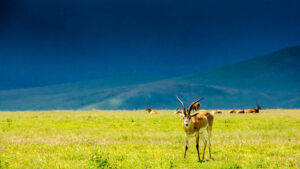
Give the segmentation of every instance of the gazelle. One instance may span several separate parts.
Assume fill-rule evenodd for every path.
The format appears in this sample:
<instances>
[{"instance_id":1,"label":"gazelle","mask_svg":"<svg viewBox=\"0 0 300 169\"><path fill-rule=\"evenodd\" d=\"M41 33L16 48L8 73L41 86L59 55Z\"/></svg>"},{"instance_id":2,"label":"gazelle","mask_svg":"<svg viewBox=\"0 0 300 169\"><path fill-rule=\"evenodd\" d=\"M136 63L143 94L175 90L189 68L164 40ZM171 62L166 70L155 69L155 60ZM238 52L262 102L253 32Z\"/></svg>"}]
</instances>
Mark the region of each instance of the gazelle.
<instances>
[{"instance_id":1,"label":"gazelle","mask_svg":"<svg viewBox=\"0 0 300 169\"><path fill-rule=\"evenodd\" d=\"M147 106L145 110L146 112L147 110L149 114L157 114L157 111L150 108L150 106Z\"/></svg>"},{"instance_id":2,"label":"gazelle","mask_svg":"<svg viewBox=\"0 0 300 169\"><path fill-rule=\"evenodd\" d=\"M215 112L217 114L222 114L222 111L218 109L216 109Z\"/></svg>"},{"instance_id":3,"label":"gazelle","mask_svg":"<svg viewBox=\"0 0 300 169\"><path fill-rule=\"evenodd\" d=\"M196 102L192 107L191 105L191 110L194 111L200 110L199 109L201 105L199 102Z\"/></svg>"},{"instance_id":4,"label":"gazelle","mask_svg":"<svg viewBox=\"0 0 300 169\"><path fill-rule=\"evenodd\" d=\"M176 109L174 113L175 114L183 114L182 110Z\"/></svg>"},{"instance_id":5,"label":"gazelle","mask_svg":"<svg viewBox=\"0 0 300 169\"><path fill-rule=\"evenodd\" d=\"M259 110L263 109L257 104L256 103L256 108L252 108L252 109L245 110L246 113L259 113Z\"/></svg>"},{"instance_id":6,"label":"gazelle","mask_svg":"<svg viewBox=\"0 0 300 169\"><path fill-rule=\"evenodd\" d=\"M204 144L202 159L204 160L205 153L207 141L204 134L204 130L206 129L208 133L208 144L209 148L210 158L211 160L211 144L210 140L211 136L212 128L214 117L214 113L210 113L210 112L206 110L198 111L194 113L191 116L191 107L197 102L198 102L204 98L201 98L195 102L194 102L186 109L184 103L176 96L177 99L180 103L182 107L182 112L184 113L177 113L183 117L183 130L185 131L186 135L186 144L185 149L184 158L186 158L186 154L189 146L189 141L190 137L196 136L196 147L198 155L198 159L200 162L199 145L199 136L201 133L202 140Z\"/></svg>"},{"instance_id":7,"label":"gazelle","mask_svg":"<svg viewBox=\"0 0 300 169\"><path fill-rule=\"evenodd\" d=\"M234 109L230 110L227 112L231 114L236 114L236 110Z\"/></svg>"},{"instance_id":8,"label":"gazelle","mask_svg":"<svg viewBox=\"0 0 300 169\"><path fill-rule=\"evenodd\" d=\"M238 113L240 114L244 114L245 112L245 110L243 109L241 110L239 110Z\"/></svg>"}]
</instances>

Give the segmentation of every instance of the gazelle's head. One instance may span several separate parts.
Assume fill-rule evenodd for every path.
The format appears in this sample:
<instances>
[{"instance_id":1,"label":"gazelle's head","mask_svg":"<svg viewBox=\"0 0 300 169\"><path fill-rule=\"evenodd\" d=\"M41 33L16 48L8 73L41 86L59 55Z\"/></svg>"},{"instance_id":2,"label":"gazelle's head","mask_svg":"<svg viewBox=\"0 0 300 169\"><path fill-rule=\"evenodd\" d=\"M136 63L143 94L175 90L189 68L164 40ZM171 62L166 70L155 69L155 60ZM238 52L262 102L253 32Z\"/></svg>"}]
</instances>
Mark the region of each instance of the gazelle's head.
<instances>
[{"instance_id":1,"label":"gazelle's head","mask_svg":"<svg viewBox=\"0 0 300 169\"><path fill-rule=\"evenodd\" d=\"M201 100L205 99L203 98L201 98L194 102L186 109L184 104L178 97L177 95L176 97L177 99L180 103L182 107L182 111L180 113L178 109L176 114L180 114L178 115L182 116L183 120L184 120L183 122L185 127L188 127L190 123L190 119L198 114L199 113L195 113L191 115L190 113L193 106L193 105Z\"/></svg>"},{"instance_id":2,"label":"gazelle's head","mask_svg":"<svg viewBox=\"0 0 300 169\"><path fill-rule=\"evenodd\" d=\"M261 110L262 108L257 104L256 103L256 108L257 110Z\"/></svg>"},{"instance_id":3,"label":"gazelle's head","mask_svg":"<svg viewBox=\"0 0 300 169\"><path fill-rule=\"evenodd\" d=\"M150 106L147 106L145 110L146 112L147 110L150 114L151 110Z\"/></svg>"}]
</instances>

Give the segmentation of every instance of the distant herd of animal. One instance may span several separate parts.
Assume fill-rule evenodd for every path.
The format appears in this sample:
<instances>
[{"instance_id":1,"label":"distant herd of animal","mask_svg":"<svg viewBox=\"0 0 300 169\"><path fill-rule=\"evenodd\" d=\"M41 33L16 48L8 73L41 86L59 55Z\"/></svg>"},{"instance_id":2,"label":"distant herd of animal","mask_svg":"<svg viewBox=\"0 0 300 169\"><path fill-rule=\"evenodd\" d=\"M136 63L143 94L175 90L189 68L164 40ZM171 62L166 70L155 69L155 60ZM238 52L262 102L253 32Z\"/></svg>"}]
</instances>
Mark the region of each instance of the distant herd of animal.
<instances>
[{"instance_id":1,"label":"distant herd of animal","mask_svg":"<svg viewBox=\"0 0 300 169\"><path fill-rule=\"evenodd\" d=\"M255 108L247 109L234 109L228 110L228 113L231 114L244 114L259 113L259 111L262 109L257 103ZM146 111L150 114L157 114L159 113L155 110L150 108L150 106L147 106L145 110ZM194 111L200 110L199 109L201 105L199 102L196 102L194 106L191 109ZM216 114L221 114L224 112L221 110L217 109L213 111L215 115ZM182 111L178 109L173 113L176 114L182 113Z\"/></svg>"},{"instance_id":2,"label":"distant herd of animal","mask_svg":"<svg viewBox=\"0 0 300 169\"><path fill-rule=\"evenodd\" d=\"M194 102L189 105L190 106L185 107L184 103L176 96L177 100L178 100L182 107L182 110L178 109L173 113L179 115L183 118L183 122L182 127L186 134L186 143L184 155L184 158L186 158L186 154L189 147L189 143L190 137L196 136L196 147L198 155L198 160L200 161L201 160L199 152L199 137L201 136L202 140L204 144L202 158L204 161L205 152L207 143L208 141L208 143L210 158L211 160L211 143L210 139L212 134L212 129L214 118L214 114L222 114L222 111L217 109L218 110L213 111L203 110L199 110L199 109L201 105L199 102L205 98L201 98ZM233 109L228 111L229 114L235 114L239 113L243 114L252 113L258 113L261 109L261 107L257 104L256 103L256 107L251 109L247 109L237 110ZM159 113L155 110L151 109L149 105L145 110L150 114L157 114ZM203 131L207 130L208 140L207 140ZM190 113L193 112L193 114Z\"/></svg>"}]
</instances>

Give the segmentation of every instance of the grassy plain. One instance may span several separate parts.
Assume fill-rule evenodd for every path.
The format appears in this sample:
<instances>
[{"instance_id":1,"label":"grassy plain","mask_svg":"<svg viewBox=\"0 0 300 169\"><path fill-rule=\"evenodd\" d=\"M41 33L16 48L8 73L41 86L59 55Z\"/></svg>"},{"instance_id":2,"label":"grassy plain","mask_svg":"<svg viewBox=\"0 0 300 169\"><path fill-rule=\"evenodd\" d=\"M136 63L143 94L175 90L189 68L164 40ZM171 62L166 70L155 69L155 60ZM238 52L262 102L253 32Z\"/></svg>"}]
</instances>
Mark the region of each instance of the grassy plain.
<instances>
[{"instance_id":1,"label":"grassy plain","mask_svg":"<svg viewBox=\"0 0 300 169\"><path fill-rule=\"evenodd\" d=\"M187 155L187 159L183 159L185 136L181 127L182 119L178 116L174 115L172 110L160 110L158 115L150 115L143 111L101 111L94 110L90 111L34 111L12 112L0 112L0 168L99 168L196 168L300 168L300 110L264 110L261 114L233 115L224 113L215 115L212 142L212 161L208 157L208 150L205 162L198 162L194 139L193 138ZM200 147L202 153L202 141Z\"/></svg>"}]
</instances>

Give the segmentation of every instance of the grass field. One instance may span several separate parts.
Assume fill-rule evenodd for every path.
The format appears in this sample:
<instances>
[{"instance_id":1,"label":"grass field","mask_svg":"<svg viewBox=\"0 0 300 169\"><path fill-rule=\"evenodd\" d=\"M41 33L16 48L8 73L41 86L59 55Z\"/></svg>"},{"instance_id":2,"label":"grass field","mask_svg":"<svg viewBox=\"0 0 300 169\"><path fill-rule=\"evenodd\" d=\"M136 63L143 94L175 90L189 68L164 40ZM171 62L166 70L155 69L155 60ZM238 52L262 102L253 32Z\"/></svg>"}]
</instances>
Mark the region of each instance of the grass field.
<instances>
[{"instance_id":1,"label":"grass field","mask_svg":"<svg viewBox=\"0 0 300 169\"><path fill-rule=\"evenodd\" d=\"M194 138L192 141L187 155L187 159L183 159L185 140L185 135L181 127L182 118L173 114L172 110L159 111L159 115L152 116L143 111L94 111L54 111L0 112L0 168L128 168L233 168L300 168L300 110L265 110L259 114L240 115L220 114L215 115L212 142L212 160L209 160L207 150L205 162L198 162ZM200 147L202 153L202 141Z\"/></svg>"}]
</instances>

